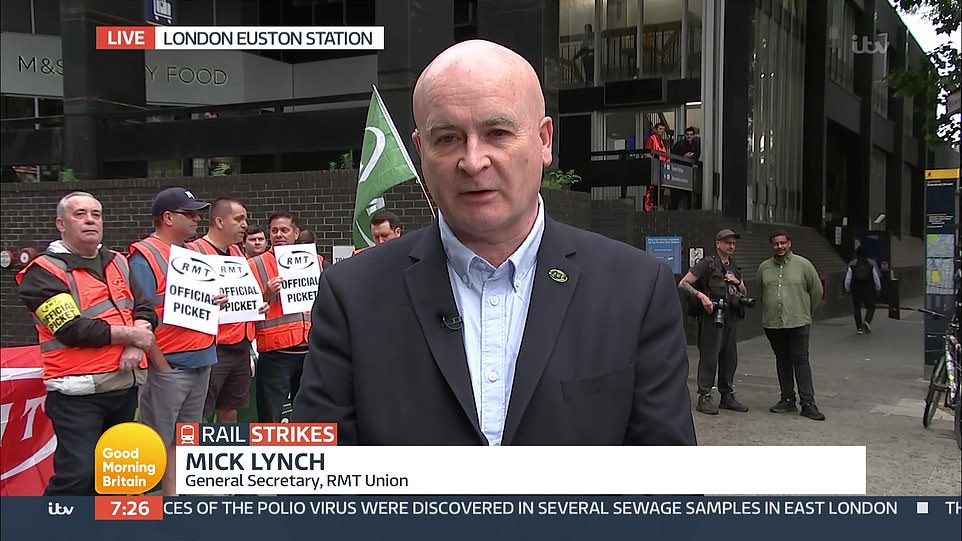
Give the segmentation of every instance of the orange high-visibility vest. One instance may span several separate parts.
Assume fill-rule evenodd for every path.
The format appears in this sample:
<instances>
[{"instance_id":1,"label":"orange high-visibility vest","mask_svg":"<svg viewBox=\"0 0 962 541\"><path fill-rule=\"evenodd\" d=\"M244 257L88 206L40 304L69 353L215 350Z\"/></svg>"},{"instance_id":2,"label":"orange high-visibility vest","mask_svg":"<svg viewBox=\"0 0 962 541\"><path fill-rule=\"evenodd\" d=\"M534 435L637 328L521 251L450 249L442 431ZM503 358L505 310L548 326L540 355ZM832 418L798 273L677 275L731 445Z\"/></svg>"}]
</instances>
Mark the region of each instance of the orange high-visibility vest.
<instances>
[{"instance_id":1,"label":"orange high-visibility vest","mask_svg":"<svg viewBox=\"0 0 962 541\"><path fill-rule=\"evenodd\" d=\"M253 322L237 322L235 323L227 323L219 325L218 330L217 341L218 345L230 345L237 344L245 340L252 341L255 335L255 331ZM208 255L220 255L220 253L214 245L204 238L200 238L194 241L186 243L187 248ZM234 244L230 244L228 251L230 256L245 257L239 247Z\"/></svg>"},{"instance_id":2,"label":"orange high-visibility vest","mask_svg":"<svg viewBox=\"0 0 962 541\"><path fill-rule=\"evenodd\" d=\"M263 352L294 347L299 345L306 344L311 325L310 312L306 312L284 315L280 302L272 302L265 320L255 322L256 339L258 351ZM249 260L256 279L261 287L262 291L267 291L267 283L278 275L277 263L272 249ZM323 270L323 256L318 255L320 267Z\"/></svg>"},{"instance_id":3,"label":"orange high-visibility vest","mask_svg":"<svg viewBox=\"0 0 962 541\"><path fill-rule=\"evenodd\" d=\"M16 275L17 283L21 283L26 272L34 265L38 265L66 284L76 305L80 310L82 317L102 320L111 325L134 326L134 298L130 285L128 261L118 252L111 252L115 256L105 267L105 282L101 282L95 275L85 268L77 268L68 272L66 263L58 258L42 255L36 258ZM43 364L43 378L48 379L74 375L97 374L113 372L118 370L121 355L126 345L114 344L98 347L69 347L58 341L51 330L34 315L35 324L38 334ZM143 356L140 363L141 368L147 368L147 358Z\"/></svg>"},{"instance_id":4,"label":"orange high-visibility vest","mask_svg":"<svg viewBox=\"0 0 962 541\"><path fill-rule=\"evenodd\" d=\"M154 293L154 306L160 322L155 331L156 340L160 349L163 354L205 350L213 345L215 336L178 326L163 324L164 301L166 288L166 280L170 251L170 245L157 237L149 236L144 239L130 245L130 257L139 252L145 258L153 272L158 287Z\"/></svg>"}]
</instances>

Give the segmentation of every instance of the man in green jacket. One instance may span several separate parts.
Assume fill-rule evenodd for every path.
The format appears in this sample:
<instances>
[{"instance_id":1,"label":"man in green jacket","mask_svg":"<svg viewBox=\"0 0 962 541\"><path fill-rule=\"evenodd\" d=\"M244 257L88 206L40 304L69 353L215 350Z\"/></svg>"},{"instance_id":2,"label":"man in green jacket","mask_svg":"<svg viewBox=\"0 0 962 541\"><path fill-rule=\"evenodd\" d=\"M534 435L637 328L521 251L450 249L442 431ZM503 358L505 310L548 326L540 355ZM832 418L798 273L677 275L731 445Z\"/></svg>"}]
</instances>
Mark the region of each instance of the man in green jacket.
<instances>
[{"instance_id":1,"label":"man in green jacket","mask_svg":"<svg viewBox=\"0 0 962 541\"><path fill-rule=\"evenodd\" d=\"M797 412L794 386L797 381L802 416L821 421L826 418L815 405L811 368L809 360L809 339L812 316L819 304L823 293L823 286L815 268L809 260L791 252L792 244L790 236L786 231L777 230L769 237L774 255L760 264L757 272L762 300L762 323L776 358L776 367L781 393L780 401L769 409L774 413Z\"/></svg>"}]
</instances>

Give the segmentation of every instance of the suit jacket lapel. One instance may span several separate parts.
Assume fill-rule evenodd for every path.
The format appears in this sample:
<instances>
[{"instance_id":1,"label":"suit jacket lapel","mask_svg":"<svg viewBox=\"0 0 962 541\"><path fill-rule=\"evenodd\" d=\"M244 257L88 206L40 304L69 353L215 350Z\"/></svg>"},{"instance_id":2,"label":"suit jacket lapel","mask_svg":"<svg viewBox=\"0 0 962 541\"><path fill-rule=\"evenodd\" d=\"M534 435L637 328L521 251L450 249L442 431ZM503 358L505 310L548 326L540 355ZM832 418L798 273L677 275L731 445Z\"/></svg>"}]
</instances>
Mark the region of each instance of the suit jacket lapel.
<instances>
[{"instance_id":1,"label":"suit jacket lapel","mask_svg":"<svg viewBox=\"0 0 962 541\"><path fill-rule=\"evenodd\" d=\"M453 331L442 326L441 315L458 314L457 305L453 295L438 226L436 222L425 231L422 237L409 254L414 262L403 273L409 296L409 300L419 321L425 339L441 372L457 399L464 413L472 423L481 442L487 442L480 428L463 342L463 332Z\"/></svg>"},{"instance_id":2,"label":"suit jacket lapel","mask_svg":"<svg viewBox=\"0 0 962 541\"><path fill-rule=\"evenodd\" d=\"M511 444L523 416L555 345L561 327L580 276L580 267L568 257L576 252L574 247L561 233L559 224L546 216L544 233L538 253L533 286L521 347L518 356L502 442L506 445Z\"/></svg>"}]
</instances>

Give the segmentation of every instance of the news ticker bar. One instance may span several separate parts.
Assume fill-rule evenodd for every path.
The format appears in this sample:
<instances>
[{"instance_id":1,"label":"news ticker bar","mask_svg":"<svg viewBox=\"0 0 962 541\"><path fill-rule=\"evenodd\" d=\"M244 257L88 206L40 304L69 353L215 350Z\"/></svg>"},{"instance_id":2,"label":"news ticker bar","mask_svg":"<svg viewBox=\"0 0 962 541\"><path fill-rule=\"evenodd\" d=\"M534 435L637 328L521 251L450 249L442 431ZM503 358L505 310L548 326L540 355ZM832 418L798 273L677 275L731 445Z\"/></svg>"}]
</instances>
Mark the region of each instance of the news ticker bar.
<instances>
[{"instance_id":1,"label":"news ticker bar","mask_svg":"<svg viewBox=\"0 0 962 541\"><path fill-rule=\"evenodd\" d=\"M259 447L226 445L222 446L180 446L176 447L177 492L186 495L240 494L245 495L405 495L640 494L813 495L866 494L866 447L779 446L755 447L439 447L424 446L320 447L315 446Z\"/></svg>"},{"instance_id":2,"label":"news ticker bar","mask_svg":"<svg viewBox=\"0 0 962 541\"><path fill-rule=\"evenodd\" d=\"M900 516L922 515L945 516L960 516L960 500L952 499L896 497L798 497L789 499L777 497L696 497L566 496L555 498L540 496L499 498L494 496L476 499L460 497L334 497L330 498L226 496L214 497L96 496L94 508L94 520L129 521L156 521L173 516L273 516L416 516L420 515L453 516L725 516ZM46 514L53 516L69 516L78 511L71 498L51 499Z\"/></svg>"},{"instance_id":3,"label":"news ticker bar","mask_svg":"<svg viewBox=\"0 0 962 541\"><path fill-rule=\"evenodd\" d=\"M96 48L100 50L151 50L155 49L180 50L266 50L270 49L343 50L384 50L384 30L382 26L288 27L196 26L99 26L96 30Z\"/></svg>"}]
</instances>

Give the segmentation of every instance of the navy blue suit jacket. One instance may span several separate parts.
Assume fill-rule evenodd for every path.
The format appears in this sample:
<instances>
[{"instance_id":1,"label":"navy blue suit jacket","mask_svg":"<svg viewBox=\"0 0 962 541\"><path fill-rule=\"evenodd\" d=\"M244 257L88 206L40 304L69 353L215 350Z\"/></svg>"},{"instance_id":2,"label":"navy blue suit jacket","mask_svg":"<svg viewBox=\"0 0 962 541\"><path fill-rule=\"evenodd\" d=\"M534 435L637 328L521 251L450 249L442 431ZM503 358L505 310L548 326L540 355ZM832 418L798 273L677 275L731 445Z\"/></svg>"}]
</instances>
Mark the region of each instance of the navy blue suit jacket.
<instances>
[{"instance_id":1,"label":"navy blue suit jacket","mask_svg":"<svg viewBox=\"0 0 962 541\"><path fill-rule=\"evenodd\" d=\"M687 380L688 364L683 322L672 271L657 259L629 245L547 219L538 255L535 279L502 437L504 445L695 445ZM461 332L443 326L442 317L457 314L437 223L336 264L322 274L315 306L301 385L294 403L294 422L338 422L339 444L416 445L484 445L488 443L480 430ZM562 270L568 279L561 283L548 275L550 269Z\"/></svg>"}]
</instances>

